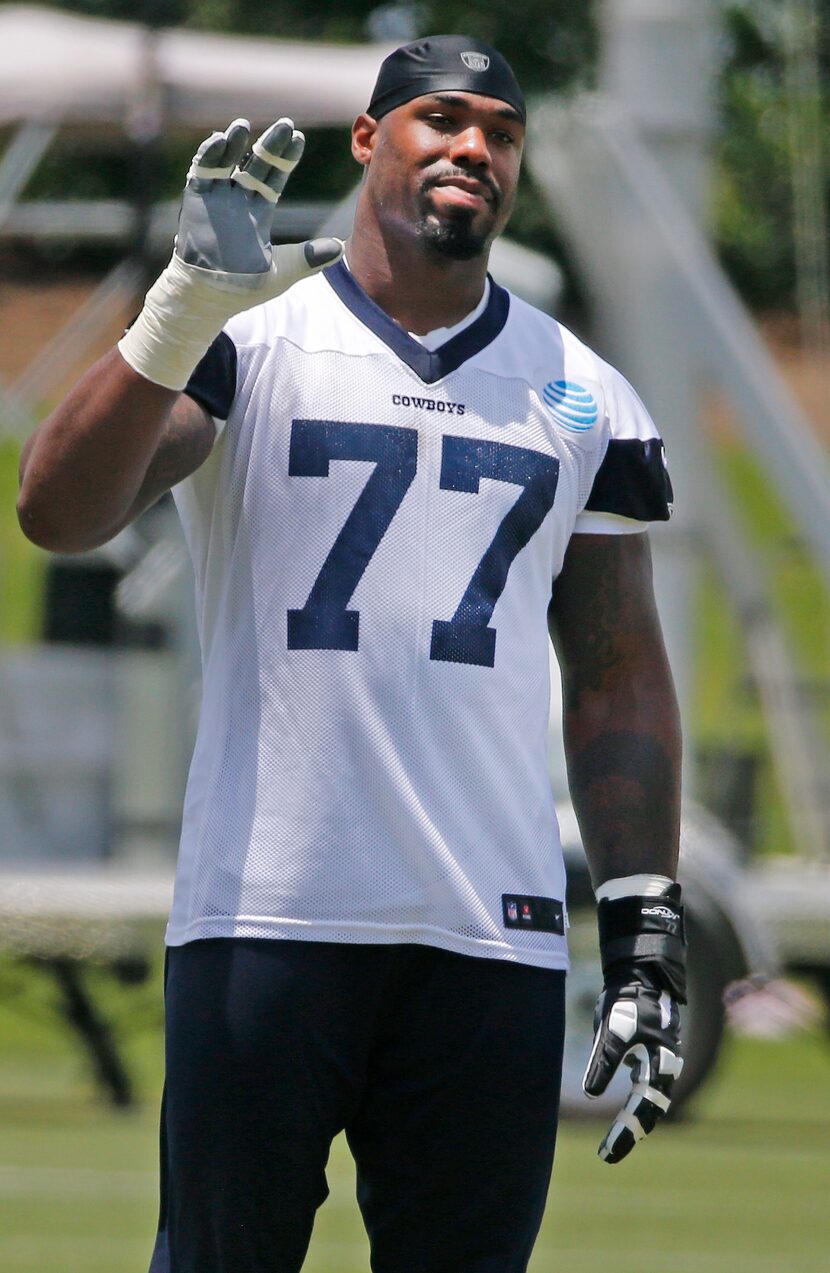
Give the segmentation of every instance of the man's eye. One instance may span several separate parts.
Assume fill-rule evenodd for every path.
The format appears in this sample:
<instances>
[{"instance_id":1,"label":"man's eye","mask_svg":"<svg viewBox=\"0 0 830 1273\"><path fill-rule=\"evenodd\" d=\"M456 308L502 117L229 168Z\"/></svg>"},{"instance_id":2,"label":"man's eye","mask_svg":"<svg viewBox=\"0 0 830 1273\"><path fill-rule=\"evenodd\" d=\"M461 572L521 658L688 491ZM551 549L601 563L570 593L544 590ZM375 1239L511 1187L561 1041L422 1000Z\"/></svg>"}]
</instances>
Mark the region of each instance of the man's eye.
<instances>
[{"instance_id":1,"label":"man's eye","mask_svg":"<svg viewBox=\"0 0 830 1273\"><path fill-rule=\"evenodd\" d=\"M428 117L428 122L440 127L447 127L451 125L451 120L447 116L439 114L433 114Z\"/></svg>"}]
</instances>

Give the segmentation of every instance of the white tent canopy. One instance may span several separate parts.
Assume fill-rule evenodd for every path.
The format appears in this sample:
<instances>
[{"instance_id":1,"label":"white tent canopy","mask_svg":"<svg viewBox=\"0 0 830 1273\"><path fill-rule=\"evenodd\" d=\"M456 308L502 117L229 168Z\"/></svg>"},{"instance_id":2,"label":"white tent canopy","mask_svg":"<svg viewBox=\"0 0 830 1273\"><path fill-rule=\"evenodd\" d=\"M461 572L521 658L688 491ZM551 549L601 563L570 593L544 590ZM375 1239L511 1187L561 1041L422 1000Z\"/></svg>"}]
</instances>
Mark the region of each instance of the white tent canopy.
<instances>
[{"instance_id":1,"label":"white tent canopy","mask_svg":"<svg viewBox=\"0 0 830 1273\"><path fill-rule=\"evenodd\" d=\"M0 9L0 54L4 68L0 81L0 127L25 119L59 120L65 125L123 127L127 119L155 87L160 91L166 125L209 130L241 114L262 125L284 112L302 125L348 125L368 102L379 64L391 46L314 44L166 29L149 38L141 25L82 17L44 8L21 5Z\"/></svg>"},{"instance_id":2,"label":"white tent canopy","mask_svg":"<svg viewBox=\"0 0 830 1273\"><path fill-rule=\"evenodd\" d=\"M278 113L292 117L300 127L347 126L367 106L380 62L394 46L390 44L340 45L247 38L174 29L150 33L142 25L81 17L46 8L21 5L0 9L0 126L16 127L16 136L0 163L0 225L12 219L15 201L58 129L131 130L153 123L168 133L173 127L204 133L243 115L257 128L269 124ZM498 277L532 303L548 309L561 291L562 279L557 266L538 254L501 239L493 247L492 265ZM348 235L353 208L342 206L336 223L326 222L326 232ZM29 217L26 205L18 206L20 226L25 234ZM127 205L113 209L132 225ZM317 222L302 228L302 235L317 231ZM94 220L92 204L87 220Z\"/></svg>"}]
</instances>

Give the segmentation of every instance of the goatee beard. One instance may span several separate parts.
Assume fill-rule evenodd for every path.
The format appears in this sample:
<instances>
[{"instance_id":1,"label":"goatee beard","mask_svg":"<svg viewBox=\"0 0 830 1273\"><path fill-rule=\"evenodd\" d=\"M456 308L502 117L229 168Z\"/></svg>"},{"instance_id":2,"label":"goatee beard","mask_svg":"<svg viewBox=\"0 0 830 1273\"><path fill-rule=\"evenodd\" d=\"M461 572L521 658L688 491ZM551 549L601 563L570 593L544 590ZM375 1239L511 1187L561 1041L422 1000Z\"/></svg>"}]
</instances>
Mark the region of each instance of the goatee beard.
<instances>
[{"instance_id":1,"label":"goatee beard","mask_svg":"<svg viewBox=\"0 0 830 1273\"><path fill-rule=\"evenodd\" d=\"M418 226L419 235L437 254L453 260L469 260L479 256L486 250L489 242L489 234L485 231L478 231L473 228L471 217L463 216L443 218L431 213L422 218Z\"/></svg>"}]
</instances>

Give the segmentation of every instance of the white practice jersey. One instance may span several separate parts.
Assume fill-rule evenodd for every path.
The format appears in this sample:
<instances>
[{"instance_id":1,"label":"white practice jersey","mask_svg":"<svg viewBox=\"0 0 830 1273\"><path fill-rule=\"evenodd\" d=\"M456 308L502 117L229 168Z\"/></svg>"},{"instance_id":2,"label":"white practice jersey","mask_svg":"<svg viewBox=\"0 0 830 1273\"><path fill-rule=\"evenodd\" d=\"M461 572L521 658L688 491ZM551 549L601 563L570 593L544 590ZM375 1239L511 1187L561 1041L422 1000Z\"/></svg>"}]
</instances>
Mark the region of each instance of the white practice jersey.
<instances>
[{"instance_id":1,"label":"white practice jersey","mask_svg":"<svg viewBox=\"0 0 830 1273\"><path fill-rule=\"evenodd\" d=\"M174 491L194 565L203 666L203 704L187 791L169 944L226 936L368 943L423 943L458 952L563 969L567 965L564 868L547 768L549 689L547 609L573 531L622 532L668 516L669 485L657 431L626 381L554 320L492 283L483 313L433 353L387 318L341 263L231 321L198 368L186 390L224 424L209 461Z\"/></svg>"}]
</instances>

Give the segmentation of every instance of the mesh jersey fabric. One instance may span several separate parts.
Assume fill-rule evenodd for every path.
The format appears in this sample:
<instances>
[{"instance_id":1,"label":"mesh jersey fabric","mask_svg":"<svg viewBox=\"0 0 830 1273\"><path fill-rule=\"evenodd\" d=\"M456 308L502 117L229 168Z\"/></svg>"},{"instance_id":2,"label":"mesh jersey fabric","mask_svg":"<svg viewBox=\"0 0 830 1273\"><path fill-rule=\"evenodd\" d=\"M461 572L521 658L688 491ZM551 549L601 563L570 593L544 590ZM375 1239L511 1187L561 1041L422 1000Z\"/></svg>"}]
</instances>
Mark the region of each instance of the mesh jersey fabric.
<instances>
[{"instance_id":1,"label":"mesh jersey fabric","mask_svg":"<svg viewBox=\"0 0 830 1273\"><path fill-rule=\"evenodd\" d=\"M207 463L173 491L195 568L204 698L187 791L168 945L218 936L429 944L458 952L564 969L567 965L565 924L554 920L565 895L564 868L547 768L549 685L547 608L569 538L584 510L611 441L660 447L654 424L624 379L558 323L492 284L487 311L423 379L424 350L398 329L393 341L371 303L337 287L337 266L231 321L222 337L235 347L235 383L226 424Z\"/></svg>"}]
</instances>

